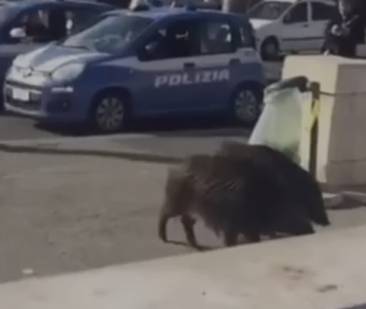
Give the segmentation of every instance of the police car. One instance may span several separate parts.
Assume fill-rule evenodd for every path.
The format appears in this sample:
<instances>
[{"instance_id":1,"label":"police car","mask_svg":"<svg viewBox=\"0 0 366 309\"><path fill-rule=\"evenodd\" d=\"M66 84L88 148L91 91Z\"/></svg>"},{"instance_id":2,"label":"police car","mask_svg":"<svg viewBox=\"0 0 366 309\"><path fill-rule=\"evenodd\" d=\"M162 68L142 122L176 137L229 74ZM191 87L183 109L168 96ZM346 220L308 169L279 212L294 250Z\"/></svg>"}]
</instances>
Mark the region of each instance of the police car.
<instances>
[{"instance_id":1,"label":"police car","mask_svg":"<svg viewBox=\"0 0 366 309\"><path fill-rule=\"evenodd\" d=\"M261 60L255 49L253 31L249 22L245 17L211 10L198 10L182 8L161 8L142 11L115 11L107 13L99 23L65 40L17 57L7 75L4 90L5 107L9 111L49 121L83 123L93 124L100 132L113 132L122 129L130 119L137 117L175 116L226 112L238 122L253 124L260 113L264 83L264 73Z\"/></svg>"}]
</instances>

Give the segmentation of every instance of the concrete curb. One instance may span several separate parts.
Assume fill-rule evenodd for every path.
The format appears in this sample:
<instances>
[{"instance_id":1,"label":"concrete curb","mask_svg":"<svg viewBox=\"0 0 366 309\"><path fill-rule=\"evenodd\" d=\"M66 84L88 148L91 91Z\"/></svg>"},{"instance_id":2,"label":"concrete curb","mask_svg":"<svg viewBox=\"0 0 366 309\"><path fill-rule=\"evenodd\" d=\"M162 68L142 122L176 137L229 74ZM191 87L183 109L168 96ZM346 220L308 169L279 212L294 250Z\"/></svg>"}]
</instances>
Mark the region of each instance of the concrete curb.
<instances>
[{"instance_id":1,"label":"concrete curb","mask_svg":"<svg viewBox=\"0 0 366 309\"><path fill-rule=\"evenodd\" d=\"M328 209L336 209L340 207L340 205L342 205L344 201L344 198L342 194L326 193L327 192L323 193L323 198L325 206Z\"/></svg>"},{"instance_id":2,"label":"concrete curb","mask_svg":"<svg viewBox=\"0 0 366 309\"><path fill-rule=\"evenodd\" d=\"M342 193L345 198L351 199L356 201L360 203L366 204L366 193L364 193L356 191L343 191Z\"/></svg>"},{"instance_id":3,"label":"concrete curb","mask_svg":"<svg viewBox=\"0 0 366 309\"><path fill-rule=\"evenodd\" d=\"M151 146L151 141L158 137L150 134L132 134L124 135L119 135L90 136L86 137L64 137L47 139L2 141L0 143L0 152L15 153L24 153L43 154L66 155L94 156L105 157L112 157L130 160L163 163L179 163L188 155L194 154L211 153L216 150L220 140L236 140L238 137L226 138L224 134L216 139L211 136L207 138L203 136L195 140L192 148L185 137L181 140L179 135L173 135L165 134L161 135L167 142L157 144L160 145L166 143L167 147L159 148L159 146ZM149 140L147 147L144 146L144 140ZM182 142L188 149L181 146Z\"/></svg>"},{"instance_id":4,"label":"concrete curb","mask_svg":"<svg viewBox=\"0 0 366 309\"><path fill-rule=\"evenodd\" d=\"M323 193L323 197L325 205L326 208L335 210L340 209L349 209L362 207L366 206L366 193L361 192L357 191L339 191L339 193Z\"/></svg>"},{"instance_id":5,"label":"concrete curb","mask_svg":"<svg viewBox=\"0 0 366 309\"><path fill-rule=\"evenodd\" d=\"M70 149L64 149L55 147L45 146L41 146L13 145L2 143L0 146L0 151L10 153L20 153L43 154L64 155L93 156L125 159L133 161L139 161L159 163L178 163L183 160L176 157L160 155L142 152L131 151L101 150L92 150Z\"/></svg>"}]
</instances>

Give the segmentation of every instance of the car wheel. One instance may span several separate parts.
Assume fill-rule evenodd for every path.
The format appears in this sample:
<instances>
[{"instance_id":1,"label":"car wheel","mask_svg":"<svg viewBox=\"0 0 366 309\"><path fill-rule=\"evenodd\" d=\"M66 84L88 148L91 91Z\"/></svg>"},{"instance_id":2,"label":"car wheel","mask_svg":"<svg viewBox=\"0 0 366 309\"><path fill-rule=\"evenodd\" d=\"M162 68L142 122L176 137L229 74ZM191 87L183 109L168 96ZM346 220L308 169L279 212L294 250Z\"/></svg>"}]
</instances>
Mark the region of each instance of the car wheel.
<instances>
[{"instance_id":1,"label":"car wheel","mask_svg":"<svg viewBox=\"0 0 366 309\"><path fill-rule=\"evenodd\" d=\"M234 94L232 100L231 106L232 110L231 112L234 122L240 125L247 125L251 126L255 124L262 110L263 102L263 91L258 87L252 86L248 86L244 85L239 88Z\"/></svg>"},{"instance_id":2,"label":"car wheel","mask_svg":"<svg viewBox=\"0 0 366 309\"><path fill-rule=\"evenodd\" d=\"M261 46L261 55L264 60L275 60L279 59L280 54L278 41L274 38L269 38L265 39Z\"/></svg>"},{"instance_id":3,"label":"car wheel","mask_svg":"<svg viewBox=\"0 0 366 309\"><path fill-rule=\"evenodd\" d=\"M113 133L121 130L125 127L127 119L127 106L126 101L123 96L116 92L110 92L99 97L96 101L93 111L92 115L93 119L93 123L96 130L101 133Z\"/></svg>"}]
</instances>

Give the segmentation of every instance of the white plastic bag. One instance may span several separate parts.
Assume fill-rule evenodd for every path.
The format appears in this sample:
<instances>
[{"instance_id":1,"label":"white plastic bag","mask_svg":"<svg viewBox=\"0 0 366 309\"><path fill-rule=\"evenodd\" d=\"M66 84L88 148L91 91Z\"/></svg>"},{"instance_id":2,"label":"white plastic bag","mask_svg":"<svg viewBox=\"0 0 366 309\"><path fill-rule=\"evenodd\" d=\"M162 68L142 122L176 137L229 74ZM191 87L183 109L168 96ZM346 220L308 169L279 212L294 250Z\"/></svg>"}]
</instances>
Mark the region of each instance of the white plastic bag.
<instances>
[{"instance_id":1,"label":"white plastic bag","mask_svg":"<svg viewBox=\"0 0 366 309\"><path fill-rule=\"evenodd\" d=\"M301 129L301 116L303 100L308 100L310 94L300 92L298 88L292 87L294 88L286 88L266 93L264 100L264 108L252 133L249 140L249 144L260 144L269 146L284 153L296 162L299 162L299 149Z\"/></svg>"}]
</instances>

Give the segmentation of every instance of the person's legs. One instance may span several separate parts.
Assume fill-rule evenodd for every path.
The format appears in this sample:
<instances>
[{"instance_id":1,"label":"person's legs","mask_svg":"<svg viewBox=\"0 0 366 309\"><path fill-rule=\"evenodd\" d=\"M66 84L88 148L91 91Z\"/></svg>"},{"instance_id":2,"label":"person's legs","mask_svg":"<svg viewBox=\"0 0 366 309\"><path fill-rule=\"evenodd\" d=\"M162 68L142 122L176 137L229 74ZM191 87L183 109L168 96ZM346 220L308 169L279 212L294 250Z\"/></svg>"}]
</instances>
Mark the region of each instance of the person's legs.
<instances>
[{"instance_id":1,"label":"person's legs","mask_svg":"<svg viewBox=\"0 0 366 309\"><path fill-rule=\"evenodd\" d=\"M349 58L353 58L356 57L356 44L349 42L345 41L344 43L343 41L339 48L339 52L338 54L343 57Z\"/></svg>"}]
</instances>

